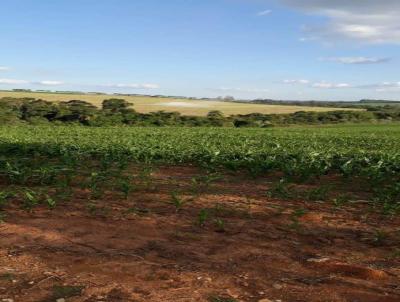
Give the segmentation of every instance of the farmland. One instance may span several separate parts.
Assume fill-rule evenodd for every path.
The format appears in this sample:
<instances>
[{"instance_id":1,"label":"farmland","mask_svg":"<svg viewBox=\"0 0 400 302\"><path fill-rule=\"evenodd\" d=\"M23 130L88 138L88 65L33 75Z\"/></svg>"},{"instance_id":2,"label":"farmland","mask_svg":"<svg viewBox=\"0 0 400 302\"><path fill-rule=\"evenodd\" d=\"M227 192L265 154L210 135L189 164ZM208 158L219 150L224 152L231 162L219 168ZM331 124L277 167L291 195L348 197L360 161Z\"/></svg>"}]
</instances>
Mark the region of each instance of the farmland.
<instances>
[{"instance_id":1,"label":"farmland","mask_svg":"<svg viewBox=\"0 0 400 302\"><path fill-rule=\"evenodd\" d=\"M265 298L286 301L352 301L361 297L366 301L398 301L400 297L398 282L400 270L400 238L398 234L400 203L399 172L400 127L396 124L386 125L371 125L270 128L266 129L190 128L47 126L0 126L0 232L0 268L0 298L12 298L16 301L55 301L61 297L71 301L261 301Z\"/></svg>"},{"instance_id":2,"label":"farmland","mask_svg":"<svg viewBox=\"0 0 400 302\"><path fill-rule=\"evenodd\" d=\"M179 99L141 96L124 96L79 94L45 93L17 92L10 92L0 91L0 98L4 97L23 98L30 98L41 99L53 102L67 101L76 99L86 101L100 108L103 100L113 97L120 97L125 99L130 102L134 103L134 109L141 113L146 113L158 111L177 111L184 115L205 116L209 112L213 110L219 110L225 115L258 113L267 114L287 114L299 111L309 111L322 112L340 110L350 110L342 108L340 109L334 108L298 106L272 105L249 104L229 102L213 101L206 101L186 99Z\"/></svg>"}]
</instances>

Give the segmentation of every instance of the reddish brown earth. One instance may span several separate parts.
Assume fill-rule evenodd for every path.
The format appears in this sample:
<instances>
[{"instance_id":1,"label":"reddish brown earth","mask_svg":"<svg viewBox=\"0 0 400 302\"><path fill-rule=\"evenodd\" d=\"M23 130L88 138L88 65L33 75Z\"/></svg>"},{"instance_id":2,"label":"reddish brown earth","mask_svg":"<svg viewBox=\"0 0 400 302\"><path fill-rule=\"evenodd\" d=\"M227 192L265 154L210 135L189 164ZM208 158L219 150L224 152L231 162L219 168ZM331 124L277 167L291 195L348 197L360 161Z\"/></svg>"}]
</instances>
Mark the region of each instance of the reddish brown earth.
<instances>
[{"instance_id":1,"label":"reddish brown earth","mask_svg":"<svg viewBox=\"0 0 400 302\"><path fill-rule=\"evenodd\" d=\"M153 175L154 179L149 187L138 190L127 201L109 191L102 199L88 205L86 191L77 191L70 202L59 204L53 211L41 206L30 213L22 210L15 204L6 209L7 216L4 223L0 225L0 301L29 302L48 302L63 298L67 301L201 301L228 302L232 301L377 302L400 302L400 219L381 215L372 211L365 203L357 203L337 209L329 203L294 200L287 201L267 197L266 192L271 180L226 175L196 196L190 193L190 180L198 172L190 168L163 168ZM170 202L173 190L179 191L179 198L187 201L178 213ZM199 226L199 211L207 207L209 216L203 227ZM297 220L295 214L300 208L304 213Z\"/></svg>"}]
</instances>

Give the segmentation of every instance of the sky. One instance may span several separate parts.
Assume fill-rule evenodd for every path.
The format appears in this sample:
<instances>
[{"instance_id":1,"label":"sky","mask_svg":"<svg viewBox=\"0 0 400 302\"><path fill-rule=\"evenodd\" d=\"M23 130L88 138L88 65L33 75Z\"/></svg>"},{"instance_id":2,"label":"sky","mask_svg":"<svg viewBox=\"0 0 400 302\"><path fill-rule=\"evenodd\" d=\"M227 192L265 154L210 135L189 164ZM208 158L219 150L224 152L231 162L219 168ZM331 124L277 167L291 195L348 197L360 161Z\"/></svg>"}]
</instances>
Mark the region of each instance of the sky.
<instances>
[{"instance_id":1,"label":"sky","mask_svg":"<svg viewBox=\"0 0 400 302\"><path fill-rule=\"evenodd\" d=\"M400 99L400 0L145 0L1 0L0 8L0 89L24 88L50 90L71 90L204 97L233 96L238 99L268 98L294 100L321 100Z\"/></svg>"}]
</instances>

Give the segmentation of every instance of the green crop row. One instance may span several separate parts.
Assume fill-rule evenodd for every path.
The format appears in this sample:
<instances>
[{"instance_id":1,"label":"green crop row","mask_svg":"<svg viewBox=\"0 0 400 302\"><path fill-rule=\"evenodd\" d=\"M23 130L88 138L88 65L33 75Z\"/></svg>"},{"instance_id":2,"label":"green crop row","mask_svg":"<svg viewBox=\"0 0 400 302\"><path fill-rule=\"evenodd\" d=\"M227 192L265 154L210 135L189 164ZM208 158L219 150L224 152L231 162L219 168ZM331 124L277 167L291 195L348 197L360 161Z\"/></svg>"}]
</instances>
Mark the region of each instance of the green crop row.
<instances>
[{"instance_id":1,"label":"green crop row","mask_svg":"<svg viewBox=\"0 0 400 302\"><path fill-rule=\"evenodd\" d=\"M387 125L373 126L335 126L320 128L305 127L266 129L179 128L130 128L116 127L88 128L72 126L48 127L38 127L30 126L16 127L6 126L0 127L0 176L4 183L27 186L35 184L46 185L57 183L59 188L68 187L79 174L86 180L86 186L95 191L111 181L119 184L123 191L129 190L129 170L132 165L146 166L159 164L180 165L196 165L210 170L225 169L241 172L246 171L254 176L272 173L281 173L287 178L306 180L328 174L341 175L349 181L356 177L364 180L369 189L375 190L381 201L398 204L400 200L400 127L395 125Z\"/></svg>"}]
</instances>

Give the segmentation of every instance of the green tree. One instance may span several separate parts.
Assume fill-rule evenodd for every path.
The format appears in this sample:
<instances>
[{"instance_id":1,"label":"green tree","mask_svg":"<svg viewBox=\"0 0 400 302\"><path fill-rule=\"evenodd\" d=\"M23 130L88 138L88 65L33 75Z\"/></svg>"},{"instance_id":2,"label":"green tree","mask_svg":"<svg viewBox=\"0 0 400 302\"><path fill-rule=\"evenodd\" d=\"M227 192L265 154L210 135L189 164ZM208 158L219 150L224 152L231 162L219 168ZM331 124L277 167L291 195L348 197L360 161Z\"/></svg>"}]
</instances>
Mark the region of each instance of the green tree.
<instances>
[{"instance_id":1,"label":"green tree","mask_svg":"<svg viewBox=\"0 0 400 302\"><path fill-rule=\"evenodd\" d=\"M123 99L118 99L114 98L112 99L108 99L103 101L102 104L102 109L106 111L109 111L113 113L119 112L123 113L130 108L133 104Z\"/></svg>"}]
</instances>

